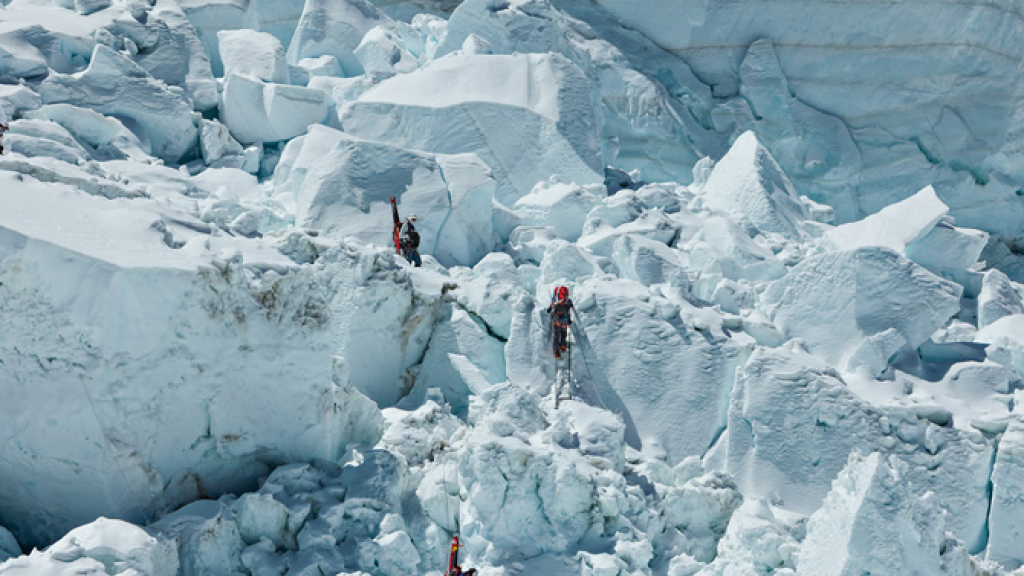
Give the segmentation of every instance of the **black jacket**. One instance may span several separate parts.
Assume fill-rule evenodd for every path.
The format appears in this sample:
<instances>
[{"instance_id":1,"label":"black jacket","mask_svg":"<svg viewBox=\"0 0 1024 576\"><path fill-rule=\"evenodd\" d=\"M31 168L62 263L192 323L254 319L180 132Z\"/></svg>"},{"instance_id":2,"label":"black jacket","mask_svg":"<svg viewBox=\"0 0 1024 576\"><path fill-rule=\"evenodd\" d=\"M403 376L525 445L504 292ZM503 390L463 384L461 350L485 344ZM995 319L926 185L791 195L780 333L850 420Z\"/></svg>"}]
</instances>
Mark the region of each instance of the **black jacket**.
<instances>
[{"instance_id":1,"label":"black jacket","mask_svg":"<svg viewBox=\"0 0 1024 576\"><path fill-rule=\"evenodd\" d=\"M547 310L547 311L552 317L552 322L559 325L567 326L571 324L570 312L573 307L572 299L568 299L564 302L553 301Z\"/></svg>"},{"instance_id":2,"label":"black jacket","mask_svg":"<svg viewBox=\"0 0 1024 576\"><path fill-rule=\"evenodd\" d=\"M399 241L404 245L414 248L418 248L420 241L420 236L411 221L407 221L402 226L399 235Z\"/></svg>"}]
</instances>

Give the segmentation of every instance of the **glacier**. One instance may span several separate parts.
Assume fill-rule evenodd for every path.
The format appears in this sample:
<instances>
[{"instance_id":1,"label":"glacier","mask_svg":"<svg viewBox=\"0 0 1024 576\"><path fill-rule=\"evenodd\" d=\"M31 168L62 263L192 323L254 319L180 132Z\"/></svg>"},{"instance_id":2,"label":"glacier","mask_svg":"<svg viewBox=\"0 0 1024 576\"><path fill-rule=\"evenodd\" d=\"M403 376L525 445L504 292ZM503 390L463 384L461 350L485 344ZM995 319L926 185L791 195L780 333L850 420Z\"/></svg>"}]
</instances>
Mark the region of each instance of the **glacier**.
<instances>
[{"instance_id":1,"label":"glacier","mask_svg":"<svg viewBox=\"0 0 1024 576\"><path fill-rule=\"evenodd\" d=\"M1024 575L1024 217L1020 146L1020 8L1007 0L878 4L625 0L0 0L0 123L8 124L0 166L0 483L0 575L443 575L453 535L462 539L462 565L486 576L540 572L594 576ZM555 361L547 305L555 286L568 286L575 305L568 356ZM424 266L415 269L394 252L389 198L403 217L416 213Z\"/></svg>"}]
</instances>

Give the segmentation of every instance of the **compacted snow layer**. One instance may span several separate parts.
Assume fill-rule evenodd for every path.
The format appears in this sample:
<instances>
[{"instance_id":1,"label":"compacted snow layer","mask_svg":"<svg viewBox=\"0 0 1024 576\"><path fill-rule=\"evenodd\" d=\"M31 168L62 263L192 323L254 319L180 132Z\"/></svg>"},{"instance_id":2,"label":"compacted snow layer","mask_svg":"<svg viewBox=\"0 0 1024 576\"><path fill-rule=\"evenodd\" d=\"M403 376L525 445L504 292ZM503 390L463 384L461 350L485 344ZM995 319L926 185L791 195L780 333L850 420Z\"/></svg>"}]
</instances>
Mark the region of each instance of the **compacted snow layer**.
<instances>
[{"instance_id":1,"label":"compacted snow layer","mask_svg":"<svg viewBox=\"0 0 1024 576\"><path fill-rule=\"evenodd\" d=\"M1016 61L1019 27L1009 4L911 3L882 7L817 3L744 5L558 0L448 1L13 0L0 7L0 120L10 124L0 168L0 401L0 574L402 575L442 572L453 533L463 539L462 564L488 574L729 576L740 574L1005 574L1023 562L1019 502L1024 336ZM575 304L569 350L556 362L546 305L558 285L568 286ZM403 217L417 213L424 267L416 270L393 252L390 195Z\"/></svg>"}]
</instances>

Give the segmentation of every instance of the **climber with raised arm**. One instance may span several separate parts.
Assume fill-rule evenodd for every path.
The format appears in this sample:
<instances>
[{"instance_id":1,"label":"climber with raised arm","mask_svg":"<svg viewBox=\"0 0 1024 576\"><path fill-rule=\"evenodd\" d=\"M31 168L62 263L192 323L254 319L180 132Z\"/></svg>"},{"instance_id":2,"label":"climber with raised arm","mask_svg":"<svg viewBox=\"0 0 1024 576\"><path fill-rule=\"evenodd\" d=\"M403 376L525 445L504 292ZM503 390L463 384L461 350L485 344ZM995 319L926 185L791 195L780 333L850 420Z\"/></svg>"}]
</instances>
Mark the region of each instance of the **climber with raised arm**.
<instances>
[{"instance_id":1,"label":"climber with raised arm","mask_svg":"<svg viewBox=\"0 0 1024 576\"><path fill-rule=\"evenodd\" d=\"M419 234L415 228L415 223L418 217L414 214L410 214L403 224L399 216L396 203L396 199L393 195L390 199L392 210L394 229L394 239L397 251L416 267L420 267L423 263L417 249L421 240Z\"/></svg>"},{"instance_id":2,"label":"climber with raised arm","mask_svg":"<svg viewBox=\"0 0 1024 576\"><path fill-rule=\"evenodd\" d=\"M445 573L445 576L476 576L477 570L472 568L464 571L458 562L458 551L461 546L458 535L453 537L449 560L448 569Z\"/></svg>"},{"instance_id":3,"label":"climber with raised arm","mask_svg":"<svg viewBox=\"0 0 1024 576\"><path fill-rule=\"evenodd\" d=\"M568 289L564 286L559 286L555 288L551 303L546 311L552 318L553 350L555 358L561 358L561 354L567 350L567 334L571 321L571 312L573 308L572 300L568 296Z\"/></svg>"}]
</instances>

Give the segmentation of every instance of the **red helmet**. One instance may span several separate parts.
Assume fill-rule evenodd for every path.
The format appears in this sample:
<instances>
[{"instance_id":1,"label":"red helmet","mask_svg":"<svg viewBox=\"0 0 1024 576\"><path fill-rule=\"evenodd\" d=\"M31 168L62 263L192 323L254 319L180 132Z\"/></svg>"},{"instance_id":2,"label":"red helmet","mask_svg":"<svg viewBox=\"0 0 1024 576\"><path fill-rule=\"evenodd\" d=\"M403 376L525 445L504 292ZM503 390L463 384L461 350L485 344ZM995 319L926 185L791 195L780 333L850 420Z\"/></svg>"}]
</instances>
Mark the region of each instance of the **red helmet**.
<instances>
[{"instance_id":1,"label":"red helmet","mask_svg":"<svg viewBox=\"0 0 1024 576\"><path fill-rule=\"evenodd\" d=\"M568 289L564 286L560 286L555 289L555 296L558 301L563 301L567 300L568 296Z\"/></svg>"}]
</instances>

